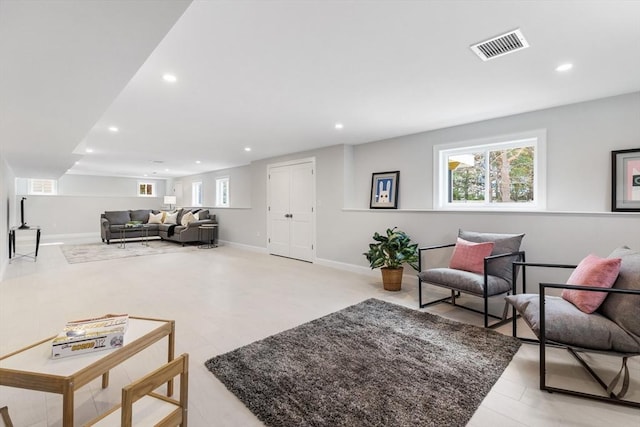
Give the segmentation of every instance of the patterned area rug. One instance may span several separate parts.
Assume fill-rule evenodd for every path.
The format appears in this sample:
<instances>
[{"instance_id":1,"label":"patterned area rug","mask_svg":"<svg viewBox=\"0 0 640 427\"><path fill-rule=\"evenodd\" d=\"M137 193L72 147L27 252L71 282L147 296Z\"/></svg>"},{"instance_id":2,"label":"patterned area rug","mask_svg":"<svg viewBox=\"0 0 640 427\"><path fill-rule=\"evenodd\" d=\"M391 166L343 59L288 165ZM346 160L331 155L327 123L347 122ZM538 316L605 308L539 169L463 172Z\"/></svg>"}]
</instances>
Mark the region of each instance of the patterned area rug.
<instances>
[{"instance_id":1,"label":"patterned area rug","mask_svg":"<svg viewBox=\"0 0 640 427\"><path fill-rule=\"evenodd\" d=\"M262 421L270 426L465 426L486 395L505 369L520 346L517 339L478 327L454 322L429 313L421 312L374 299L370 299L356 305L211 359L205 363L206 367Z\"/></svg>"},{"instance_id":2,"label":"patterned area rug","mask_svg":"<svg viewBox=\"0 0 640 427\"><path fill-rule=\"evenodd\" d=\"M117 242L113 241L108 245L105 243L97 243L73 245L64 245L60 246L62 252L67 260L69 264L90 262L140 256L152 255L182 251L197 250L197 244L188 244L184 247L179 243L153 239L150 239L147 246L142 245L140 241L135 241L127 242L124 248L119 248Z\"/></svg>"}]
</instances>

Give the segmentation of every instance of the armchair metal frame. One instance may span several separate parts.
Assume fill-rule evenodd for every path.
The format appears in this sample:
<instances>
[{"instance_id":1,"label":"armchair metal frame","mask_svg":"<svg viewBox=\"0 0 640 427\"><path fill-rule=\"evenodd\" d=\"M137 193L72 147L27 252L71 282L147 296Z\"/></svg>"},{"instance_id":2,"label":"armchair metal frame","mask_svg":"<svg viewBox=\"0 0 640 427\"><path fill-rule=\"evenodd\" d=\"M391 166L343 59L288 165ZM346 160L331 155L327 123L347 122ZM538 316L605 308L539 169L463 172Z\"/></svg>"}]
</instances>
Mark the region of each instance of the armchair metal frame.
<instances>
[{"instance_id":1,"label":"armchair metal frame","mask_svg":"<svg viewBox=\"0 0 640 427\"><path fill-rule=\"evenodd\" d=\"M517 251L508 253L489 256L484 258L484 279L483 294L479 295L474 293L459 289L453 286L448 286L438 283L424 282L436 286L446 288L451 290L451 296L446 297L423 303L423 291L422 287L423 281L418 276L419 307L421 308L440 303L446 303L470 311L484 315L484 328L495 328L508 322L512 319L507 317L508 307L506 303L503 312L502 317L489 313L488 306L488 302L489 298L504 294L489 295L487 290L488 276L487 269L490 262L497 259L508 257L517 257L517 261L525 261L525 251ZM460 297L462 293L477 297L483 298L484 306L484 310L479 310L463 305L457 304L456 299ZM418 260L419 271L422 272L422 254L424 251L454 247L454 243L419 248L419 262ZM489 325L489 318L499 320ZM514 270L513 277L517 279L517 271ZM511 292L506 292L507 295Z\"/></svg>"},{"instance_id":2,"label":"armchair metal frame","mask_svg":"<svg viewBox=\"0 0 640 427\"><path fill-rule=\"evenodd\" d=\"M640 402L623 399L629 386L627 360L631 357L640 356L640 353L623 353L612 351L598 350L574 346L546 339L545 299L546 289L568 289L598 292L640 295L640 290L605 288L598 288L590 286L580 286L564 284L539 283L540 305L540 323L539 340L519 337L517 335L517 320L515 314L515 307L512 308L513 336L524 342L539 344L539 388L550 393L554 392L631 407L640 408ZM605 392L607 396L598 395L550 386L546 384L546 350L547 346L565 348L580 364L599 385ZM579 354L587 352L610 355L622 358L621 369L614 379L608 384L595 372ZM523 268L523 293L526 293L526 267L575 268L576 265L514 262L514 269L517 264ZM614 393L621 376L623 380L619 391ZM514 296L516 291L516 283L514 276L513 289Z\"/></svg>"}]
</instances>

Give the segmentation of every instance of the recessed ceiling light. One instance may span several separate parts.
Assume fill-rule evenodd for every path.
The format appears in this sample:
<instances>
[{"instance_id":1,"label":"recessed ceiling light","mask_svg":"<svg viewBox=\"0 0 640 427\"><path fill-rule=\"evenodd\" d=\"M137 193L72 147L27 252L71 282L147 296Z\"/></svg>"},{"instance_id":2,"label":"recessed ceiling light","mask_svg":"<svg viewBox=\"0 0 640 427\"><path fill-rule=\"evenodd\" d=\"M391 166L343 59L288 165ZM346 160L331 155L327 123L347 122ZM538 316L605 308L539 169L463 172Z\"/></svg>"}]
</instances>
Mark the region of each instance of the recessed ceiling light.
<instances>
[{"instance_id":1,"label":"recessed ceiling light","mask_svg":"<svg viewBox=\"0 0 640 427\"><path fill-rule=\"evenodd\" d=\"M177 81L177 77L175 75L166 73L168 74L166 74L163 75L163 80L167 82L173 83Z\"/></svg>"},{"instance_id":2,"label":"recessed ceiling light","mask_svg":"<svg viewBox=\"0 0 640 427\"><path fill-rule=\"evenodd\" d=\"M75 163L76 165L80 163L79 161L75 161Z\"/></svg>"},{"instance_id":3,"label":"recessed ceiling light","mask_svg":"<svg viewBox=\"0 0 640 427\"><path fill-rule=\"evenodd\" d=\"M92 153L94 150L90 148L87 148L86 151L88 153Z\"/></svg>"},{"instance_id":4,"label":"recessed ceiling light","mask_svg":"<svg viewBox=\"0 0 640 427\"><path fill-rule=\"evenodd\" d=\"M165 171L168 172L169 170L170 169L166 168Z\"/></svg>"},{"instance_id":5,"label":"recessed ceiling light","mask_svg":"<svg viewBox=\"0 0 640 427\"><path fill-rule=\"evenodd\" d=\"M566 64L562 64L556 68L556 71L560 72L564 72L569 70L572 69L573 65L574 64L568 63L564 63Z\"/></svg>"},{"instance_id":6,"label":"recessed ceiling light","mask_svg":"<svg viewBox=\"0 0 640 427\"><path fill-rule=\"evenodd\" d=\"M246 147L245 146L244 151L249 152L251 151L251 148L250 147Z\"/></svg>"},{"instance_id":7,"label":"recessed ceiling light","mask_svg":"<svg viewBox=\"0 0 640 427\"><path fill-rule=\"evenodd\" d=\"M343 127L345 126L341 123L335 123L334 128L338 130L345 128Z\"/></svg>"},{"instance_id":8,"label":"recessed ceiling light","mask_svg":"<svg viewBox=\"0 0 640 427\"><path fill-rule=\"evenodd\" d=\"M144 174L145 177L149 176L147 175L149 174Z\"/></svg>"},{"instance_id":9,"label":"recessed ceiling light","mask_svg":"<svg viewBox=\"0 0 640 427\"><path fill-rule=\"evenodd\" d=\"M111 132L114 132L115 133L119 131L119 128L115 126L111 126L107 129Z\"/></svg>"},{"instance_id":10,"label":"recessed ceiling light","mask_svg":"<svg viewBox=\"0 0 640 427\"><path fill-rule=\"evenodd\" d=\"M196 160L195 162L196 164L200 164L202 162L200 160Z\"/></svg>"}]
</instances>

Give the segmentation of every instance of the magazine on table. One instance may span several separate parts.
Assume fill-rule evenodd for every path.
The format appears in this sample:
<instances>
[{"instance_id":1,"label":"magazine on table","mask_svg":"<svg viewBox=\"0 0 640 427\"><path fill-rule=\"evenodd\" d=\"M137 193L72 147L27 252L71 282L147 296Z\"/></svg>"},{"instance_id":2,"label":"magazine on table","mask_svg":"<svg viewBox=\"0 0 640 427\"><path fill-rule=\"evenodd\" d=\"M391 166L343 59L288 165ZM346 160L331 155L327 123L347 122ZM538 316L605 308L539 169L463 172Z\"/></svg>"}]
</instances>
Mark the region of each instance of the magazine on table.
<instances>
[{"instance_id":1,"label":"magazine on table","mask_svg":"<svg viewBox=\"0 0 640 427\"><path fill-rule=\"evenodd\" d=\"M101 317L71 321L67 323L60 334L52 340L52 358L60 358L79 354L83 354L96 351L113 349L122 347L124 343L124 336L128 326L128 322L129 318L128 314L108 314Z\"/></svg>"}]
</instances>

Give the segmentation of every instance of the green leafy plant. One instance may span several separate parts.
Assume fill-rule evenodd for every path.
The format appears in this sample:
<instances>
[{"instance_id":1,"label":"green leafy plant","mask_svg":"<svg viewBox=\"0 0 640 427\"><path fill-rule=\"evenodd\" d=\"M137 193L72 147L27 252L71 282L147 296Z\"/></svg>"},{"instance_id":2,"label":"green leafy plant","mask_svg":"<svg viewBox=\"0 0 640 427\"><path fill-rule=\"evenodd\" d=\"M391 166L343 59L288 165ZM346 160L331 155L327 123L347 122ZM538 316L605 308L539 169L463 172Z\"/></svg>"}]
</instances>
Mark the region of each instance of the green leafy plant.
<instances>
[{"instance_id":1,"label":"green leafy plant","mask_svg":"<svg viewBox=\"0 0 640 427\"><path fill-rule=\"evenodd\" d=\"M379 234L377 231L372 238L377 242L369 244L369 252L362 253L370 263L371 268L400 268L405 262L418 272L418 244L412 243L408 235L395 227L392 229L386 229L386 235Z\"/></svg>"}]
</instances>

